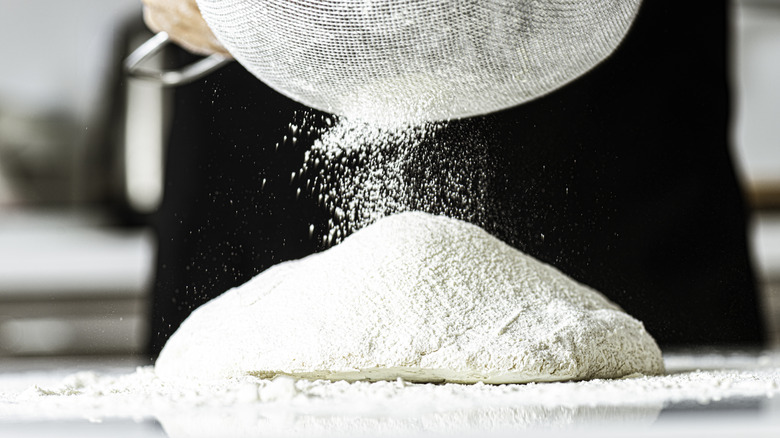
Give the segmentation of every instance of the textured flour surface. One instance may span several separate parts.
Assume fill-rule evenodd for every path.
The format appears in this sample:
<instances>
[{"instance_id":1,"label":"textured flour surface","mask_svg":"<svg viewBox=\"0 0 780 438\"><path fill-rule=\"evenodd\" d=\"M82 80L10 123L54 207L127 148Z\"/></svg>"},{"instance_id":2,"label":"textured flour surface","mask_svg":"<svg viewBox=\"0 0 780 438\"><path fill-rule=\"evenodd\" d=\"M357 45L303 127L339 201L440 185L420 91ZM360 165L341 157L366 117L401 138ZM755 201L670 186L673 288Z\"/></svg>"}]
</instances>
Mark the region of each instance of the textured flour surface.
<instances>
[{"instance_id":1,"label":"textured flour surface","mask_svg":"<svg viewBox=\"0 0 780 438\"><path fill-rule=\"evenodd\" d=\"M576 282L554 269L508 246L474 225L453 219L421 213L406 213L384 218L350 236L340 244L324 252L273 267L242 286L229 291L196 310L167 343L156 364L156 375L167 380L234 378L249 375L264 377L287 375L317 379L375 380L400 378L420 382L482 382L491 383L570 380L620 377L634 373L653 374L663 372L662 354L641 323L627 315L600 294Z\"/></svg>"},{"instance_id":2,"label":"textured flour surface","mask_svg":"<svg viewBox=\"0 0 780 438\"><path fill-rule=\"evenodd\" d=\"M704 413L709 406L715 415L703 416L695 426L698 436L778 436L780 413L780 353L766 353L755 355L683 355L671 353L664 356L669 374L612 380L501 385L417 384L404 381L354 382L293 379L285 377L269 380L249 376L210 382L184 381L174 384L158 377L152 368L73 372L0 374L0 434L4 423L30 421L88 419L92 422L127 418L139 421L152 418L160 422L167 435L172 437L257 436L410 436L472 433L476 436L491 436L529 430L575 430L581 434L582 427L595 426L603 433L606 427L630 427L633 435L656 422L662 409ZM740 408L750 417L739 423L742 433L724 433L722 420L735 421L729 414ZM750 425L760 428L763 434L744 433ZM716 423L715 435L700 432ZM744 411L751 406L758 408L756 412ZM678 432L671 436L686 436Z\"/></svg>"}]
</instances>

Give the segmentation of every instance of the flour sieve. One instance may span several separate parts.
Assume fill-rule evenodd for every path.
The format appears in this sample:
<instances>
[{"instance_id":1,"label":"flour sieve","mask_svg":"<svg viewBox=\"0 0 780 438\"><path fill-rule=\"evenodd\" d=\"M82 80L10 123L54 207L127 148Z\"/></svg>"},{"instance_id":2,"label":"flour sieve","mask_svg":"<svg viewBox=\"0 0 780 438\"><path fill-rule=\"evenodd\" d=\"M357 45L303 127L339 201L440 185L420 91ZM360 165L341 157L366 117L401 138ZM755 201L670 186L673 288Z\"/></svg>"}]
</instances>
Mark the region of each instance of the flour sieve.
<instances>
[{"instance_id":1,"label":"flour sieve","mask_svg":"<svg viewBox=\"0 0 780 438\"><path fill-rule=\"evenodd\" d=\"M266 84L292 99L319 110L369 121L400 123L442 120L485 114L517 105L554 90L584 73L607 57L620 43L637 13L641 0L197 0L202 15L214 33L235 59Z\"/></svg>"}]
</instances>

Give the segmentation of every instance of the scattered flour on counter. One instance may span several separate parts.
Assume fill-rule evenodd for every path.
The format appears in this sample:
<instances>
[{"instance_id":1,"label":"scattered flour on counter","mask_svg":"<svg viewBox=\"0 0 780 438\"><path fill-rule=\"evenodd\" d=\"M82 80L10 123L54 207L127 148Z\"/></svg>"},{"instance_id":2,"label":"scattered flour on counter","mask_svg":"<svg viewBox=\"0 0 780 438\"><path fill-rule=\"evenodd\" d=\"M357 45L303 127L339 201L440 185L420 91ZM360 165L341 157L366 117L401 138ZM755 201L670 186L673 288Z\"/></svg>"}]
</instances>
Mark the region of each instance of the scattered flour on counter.
<instances>
[{"instance_id":1,"label":"scattered flour on counter","mask_svg":"<svg viewBox=\"0 0 780 438\"><path fill-rule=\"evenodd\" d=\"M82 372L56 379L37 373L0 374L0 425L10 422L87 419L94 422L119 418L156 419L170 437L255 436L395 436L479 433L482 437L536 429L582 431L582 427L597 427L600 432L625 426L634 433L653 424L662 409L696 409L700 415L707 406L712 406L714 415L699 416L699 423L690 423L688 433L721 418L732 422L735 408L754 405L762 408L747 418L747 424L769 436L775 436L780 427L777 398L780 393L780 353L766 353L759 355L684 355L672 353L665 357L669 374L619 379L503 385L417 384L405 381L355 382L296 379L281 377L271 380L248 376L217 381L181 381L174 384L157 376L153 367L143 367L128 373Z\"/></svg>"},{"instance_id":2,"label":"scattered flour on counter","mask_svg":"<svg viewBox=\"0 0 780 438\"><path fill-rule=\"evenodd\" d=\"M264 378L285 375L301 378L340 380L405 380L419 382L495 383L616 378L636 373L657 374L664 371L660 350L640 322L625 313L599 293L494 238L479 227L446 217L414 212L386 217L359 231L328 251L276 266L197 309L168 341L156 364L156 375L167 380L214 380L254 376Z\"/></svg>"}]
</instances>

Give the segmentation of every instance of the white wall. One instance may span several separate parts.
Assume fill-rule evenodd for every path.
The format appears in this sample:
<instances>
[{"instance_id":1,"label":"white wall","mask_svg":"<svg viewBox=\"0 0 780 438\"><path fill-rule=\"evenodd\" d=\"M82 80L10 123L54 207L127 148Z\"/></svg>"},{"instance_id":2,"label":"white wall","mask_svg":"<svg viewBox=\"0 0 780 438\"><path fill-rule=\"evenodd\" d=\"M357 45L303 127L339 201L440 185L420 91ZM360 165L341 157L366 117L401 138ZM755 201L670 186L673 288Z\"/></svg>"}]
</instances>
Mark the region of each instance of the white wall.
<instances>
[{"instance_id":1,"label":"white wall","mask_svg":"<svg viewBox=\"0 0 780 438\"><path fill-rule=\"evenodd\" d=\"M76 114L76 119L83 120L88 117L96 99L105 69L113 32L122 18L139 11L141 7L140 0L0 0L0 109L7 108L24 113L62 111Z\"/></svg>"}]
</instances>

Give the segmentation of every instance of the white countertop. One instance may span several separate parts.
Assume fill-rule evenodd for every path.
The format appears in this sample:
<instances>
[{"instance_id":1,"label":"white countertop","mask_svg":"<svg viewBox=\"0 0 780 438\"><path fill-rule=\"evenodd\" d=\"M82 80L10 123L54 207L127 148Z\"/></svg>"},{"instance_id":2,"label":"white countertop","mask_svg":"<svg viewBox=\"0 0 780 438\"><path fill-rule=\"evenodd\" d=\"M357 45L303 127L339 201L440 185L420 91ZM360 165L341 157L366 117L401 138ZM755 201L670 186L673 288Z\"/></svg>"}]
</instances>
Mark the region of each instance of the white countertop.
<instances>
[{"instance_id":1,"label":"white countertop","mask_svg":"<svg viewBox=\"0 0 780 438\"><path fill-rule=\"evenodd\" d=\"M0 374L0 436L131 436L135 437L278 436L517 436L520 431L525 436L621 436L627 434L649 436L780 436L780 351L744 354L666 353L667 374L626 379L516 385L422 385L399 381L368 383L294 381L290 379L252 380L178 386L157 380L149 366L134 372L137 362L17 362L3 364L8 371Z\"/></svg>"}]
</instances>

